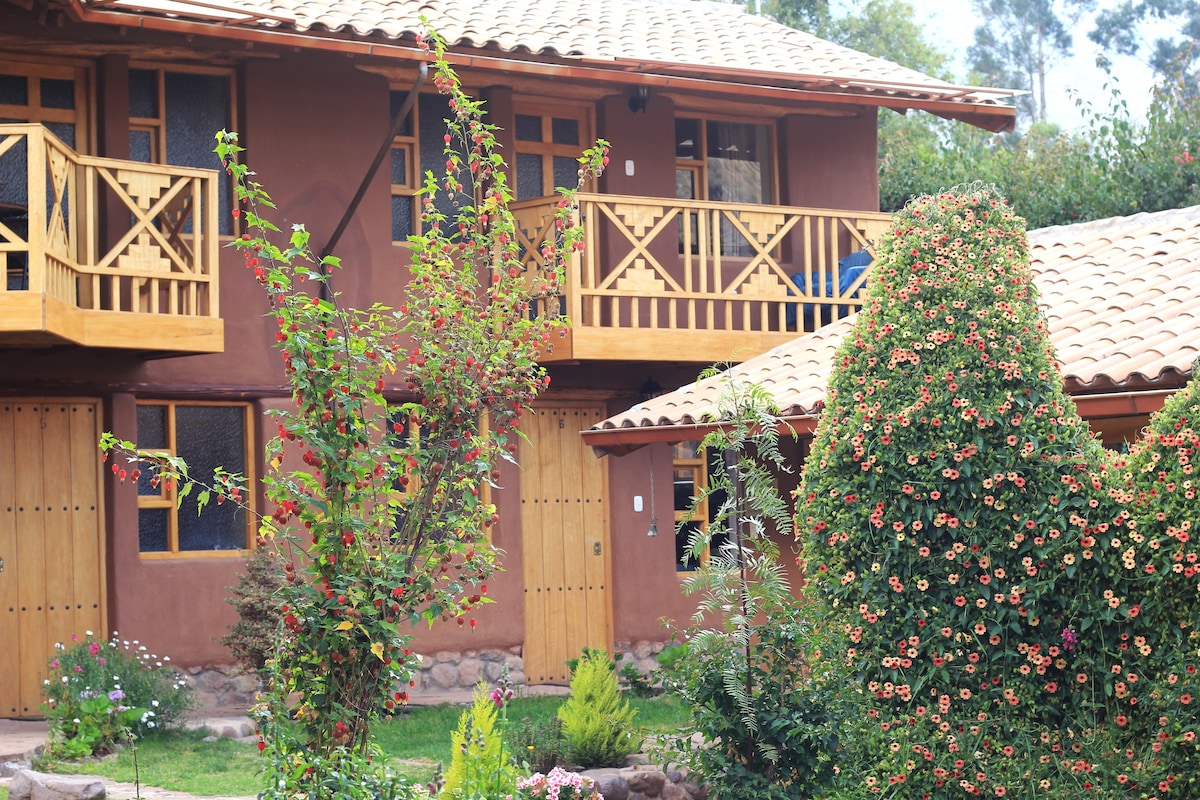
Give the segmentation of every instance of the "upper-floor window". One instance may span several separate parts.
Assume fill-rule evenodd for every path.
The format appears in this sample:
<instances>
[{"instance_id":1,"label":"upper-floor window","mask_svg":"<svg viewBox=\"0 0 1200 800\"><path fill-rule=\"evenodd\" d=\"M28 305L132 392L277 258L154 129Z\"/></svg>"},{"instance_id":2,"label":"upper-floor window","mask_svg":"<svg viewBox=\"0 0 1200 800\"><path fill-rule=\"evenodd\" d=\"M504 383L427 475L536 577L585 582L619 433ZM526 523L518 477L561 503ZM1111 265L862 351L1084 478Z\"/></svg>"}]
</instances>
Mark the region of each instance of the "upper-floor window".
<instances>
[{"instance_id":1,"label":"upper-floor window","mask_svg":"<svg viewBox=\"0 0 1200 800\"><path fill-rule=\"evenodd\" d=\"M589 109L584 106L556 105L550 112L543 112L528 102L518 104L514 122L515 156L515 196L518 201L553 195L557 187L574 187L578 181L579 159L583 142L591 140Z\"/></svg>"},{"instance_id":2,"label":"upper-floor window","mask_svg":"<svg viewBox=\"0 0 1200 800\"><path fill-rule=\"evenodd\" d=\"M230 69L193 66L164 66L136 63L129 69L130 131L130 158L135 161L210 169L217 169L218 163L213 151L216 131L234 129L234 72ZM230 181L221 180L219 184L220 233L232 234Z\"/></svg>"},{"instance_id":3,"label":"upper-floor window","mask_svg":"<svg viewBox=\"0 0 1200 800\"><path fill-rule=\"evenodd\" d=\"M676 148L676 198L688 200L705 200L714 202L768 204L774 201L774 166L771 131L769 125L714 119L678 117L675 124ZM749 256L755 250L727 220L721 220L719 230L722 255ZM696 250L697 232L694 228L690 240ZM697 224L693 216L692 226Z\"/></svg>"},{"instance_id":4,"label":"upper-floor window","mask_svg":"<svg viewBox=\"0 0 1200 800\"><path fill-rule=\"evenodd\" d=\"M181 457L188 465L190 473L199 480L209 479L215 467L244 475L248 486L255 486L251 468L252 417L250 405L243 403L223 403L144 401L137 406L137 443L139 448L158 451ZM244 509L233 503L210 503L198 514L196 489L178 502L179 486L156 480L153 470L143 470L138 480L138 518L139 550L144 555L208 555L249 550L252 540L254 520Z\"/></svg>"},{"instance_id":5,"label":"upper-floor window","mask_svg":"<svg viewBox=\"0 0 1200 800\"><path fill-rule=\"evenodd\" d=\"M77 152L88 153L87 73L85 68L78 66L0 60L0 123L39 123ZM23 208L28 201L26 144L22 138L6 147L0 144L0 204L7 208Z\"/></svg>"}]
</instances>

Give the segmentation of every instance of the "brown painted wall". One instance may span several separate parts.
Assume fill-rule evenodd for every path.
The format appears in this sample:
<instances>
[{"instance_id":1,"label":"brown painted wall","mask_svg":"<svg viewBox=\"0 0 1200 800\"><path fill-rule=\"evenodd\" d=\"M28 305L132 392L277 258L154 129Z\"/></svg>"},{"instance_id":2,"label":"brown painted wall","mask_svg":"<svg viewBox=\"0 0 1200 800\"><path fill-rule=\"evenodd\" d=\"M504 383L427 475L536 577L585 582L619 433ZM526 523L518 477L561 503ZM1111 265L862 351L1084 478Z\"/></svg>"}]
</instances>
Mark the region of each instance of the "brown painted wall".
<instances>
[{"instance_id":1,"label":"brown painted wall","mask_svg":"<svg viewBox=\"0 0 1200 800\"><path fill-rule=\"evenodd\" d=\"M780 155L781 202L791 206L878 211L879 195L877 161L877 122L874 110L864 109L855 117L829 117L798 114L783 117L778 126L778 147Z\"/></svg>"},{"instance_id":2,"label":"brown painted wall","mask_svg":"<svg viewBox=\"0 0 1200 800\"><path fill-rule=\"evenodd\" d=\"M355 61L338 55L277 51L274 58L252 58L238 67L238 120L251 167L281 205L271 216L285 232L293 222L305 222L320 251L354 194L388 127L388 82L382 77L356 69ZM67 350L0 350L0 392L15 394L68 393L102 398L108 430L135 439L137 398L245 397L260 410L283 403L284 381L262 292L234 250L222 254L221 308L225 325L226 353L144 361L141 354ZM241 570L240 558L144 559L138 554L136 497L132 487L106 482L109 627L184 666L230 661L218 641L235 615L223 598ZM620 459L608 458L613 635L618 640L662 639L661 617L686 622L696 604L681 594L674 559L670 446L660 445ZM876 209L874 113L850 120L792 116L779 123L783 203ZM668 98L652 93L646 113L629 112L626 93L602 99L596 107L597 134L613 142L612 165L598 187L603 192L672 198L674 194L674 105ZM492 534L504 555L504 571L489 582L489 595L499 602L479 610L479 628L467 635L450 625L417 631L420 650L482 649L519 643L524 634L519 469L505 465L496 498L503 518ZM407 251L391 244L388 177L386 161L336 250L346 266L333 283L349 305L399 304L407 277ZM666 352L661 363L558 365L551 368L554 389L601 391L613 414L637 400L639 387L650 377L667 390L693 379L695 368L672 364ZM127 55L115 55L97 63L97 141L101 155L128 157ZM511 119L512 95L495 75L464 76L483 87L497 113ZM649 470L653 451L659 538L645 536L650 522ZM155 35L135 30L127 40L105 28L89 41L149 42ZM666 264L678 260L673 230L652 251ZM261 419L256 429L257 453L272 433L270 421ZM609 236L600 247L614 251L619 237ZM633 511L633 496L643 496L643 512ZM625 161L634 161L634 176L625 175ZM91 36L74 26L65 35ZM3 7L0 19L18 12Z\"/></svg>"}]
</instances>

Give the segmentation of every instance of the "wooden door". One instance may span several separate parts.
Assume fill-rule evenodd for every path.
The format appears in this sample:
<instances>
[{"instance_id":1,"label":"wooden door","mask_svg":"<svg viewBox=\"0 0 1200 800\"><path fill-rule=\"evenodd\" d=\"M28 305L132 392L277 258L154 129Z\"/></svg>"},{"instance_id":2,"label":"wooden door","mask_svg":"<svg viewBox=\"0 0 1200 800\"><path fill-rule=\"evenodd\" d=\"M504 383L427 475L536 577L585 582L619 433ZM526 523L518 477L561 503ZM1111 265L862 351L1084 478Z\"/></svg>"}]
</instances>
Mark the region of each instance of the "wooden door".
<instances>
[{"instance_id":1,"label":"wooden door","mask_svg":"<svg viewBox=\"0 0 1200 800\"><path fill-rule=\"evenodd\" d=\"M526 681L531 684L567 684L570 676L566 660L579 657L584 647L611 650L607 493L604 466L578 434L606 417L601 404L561 403L536 406L527 426L528 441L523 441L520 454L525 628L523 655Z\"/></svg>"},{"instance_id":2,"label":"wooden door","mask_svg":"<svg viewBox=\"0 0 1200 800\"><path fill-rule=\"evenodd\" d=\"M0 589L0 717L41 717L42 683L56 642L68 643L73 633L82 638L88 629L103 638L103 539L101 532L98 402L86 400L0 399L0 557L3 561Z\"/></svg>"}]
</instances>

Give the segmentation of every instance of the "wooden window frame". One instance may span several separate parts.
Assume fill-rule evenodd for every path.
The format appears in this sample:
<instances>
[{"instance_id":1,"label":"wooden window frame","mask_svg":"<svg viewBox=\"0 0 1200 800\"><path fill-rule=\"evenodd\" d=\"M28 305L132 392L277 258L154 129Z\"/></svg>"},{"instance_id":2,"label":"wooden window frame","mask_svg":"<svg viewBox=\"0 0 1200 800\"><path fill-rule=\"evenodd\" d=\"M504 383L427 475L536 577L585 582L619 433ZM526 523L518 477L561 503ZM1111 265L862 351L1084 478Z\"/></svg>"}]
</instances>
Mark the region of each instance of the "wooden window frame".
<instances>
[{"instance_id":1,"label":"wooden window frame","mask_svg":"<svg viewBox=\"0 0 1200 800\"><path fill-rule=\"evenodd\" d=\"M234 557L244 557L254 546L256 535L256 515L247 508L246 515L245 548L226 550L180 550L178 541L179 521L179 509L178 487L163 481L158 486L159 494L137 494L137 509L168 509L167 549L163 551L141 551L139 541L139 554L142 559ZM243 456L246 467L244 474L246 481L245 502L251 505L256 492L256 478L254 472L254 416L252 404L243 402L184 400L138 400L137 407L156 406L165 408L165 434L167 446L153 451L175 456L178 450L175 409L179 407L229 407L243 409Z\"/></svg>"},{"instance_id":2,"label":"wooden window frame","mask_svg":"<svg viewBox=\"0 0 1200 800\"><path fill-rule=\"evenodd\" d=\"M512 178L511 187L515 199L518 195L517 155L541 155L542 163L542 187L540 197L549 197L555 195L554 174L554 157L563 157L577 160L585 148L595 141L594 104L556 101L549 105L545 98L526 96L513 96L513 138L514 154L510 164ZM578 144L556 144L553 140L553 121L555 119L573 119L578 123L579 139ZM516 116L537 117L541 119L541 141L520 140L516 136ZM592 191L594 180L590 178L583 191Z\"/></svg>"},{"instance_id":3,"label":"wooden window frame","mask_svg":"<svg viewBox=\"0 0 1200 800\"><path fill-rule=\"evenodd\" d=\"M411 209L410 230L415 233L420 232L420 216L421 212L419 194L423 184L419 135L420 131L420 103L417 97L409 111L409 134L405 135L397 134L392 140L391 151L400 150L405 152L407 175L407 181L403 183L390 183L390 198L411 197ZM411 86L407 87L395 85L389 87L389 98L392 91L404 93L411 90ZM391 239L394 246L408 246L408 241ZM390 175L392 153L389 152L388 170ZM389 221L393 218L389 212Z\"/></svg>"},{"instance_id":4,"label":"wooden window frame","mask_svg":"<svg viewBox=\"0 0 1200 800\"><path fill-rule=\"evenodd\" d=\"M675 535L680 536L680 526L686 523L697 522L703 535L708 536L710 523L708 485L709 470L707 448L697 442L683 442L672 445L672 456L673 488L676 475L682 470L689 469L693 471L693 500L690 508L674 510ZM675 568L677 574L685 577L696 570L686 568L684 561L677 561ZM695 456L682 456L682 447L695 443ZM709 562L710 553L707 545L699 560L701 567Z\"/></svg>"},{"instance_id":5,"label":"wooden window frame","mask_svg":"<svg viewBox=\"0 0 1200 800\"><path fill-rule=\"evenodd\" d=\"M217 67L154 61L131 61L128 69L155 72L157 117L129 117L130 132L140 131L150 133L150 163L167 164L168 144L166 140L166 109L165 72L223 76L227 78L229 89L229 110L230 130L238 130L237 109L238 105L236 69L231 67ZM214 155L213 170L217 163Z\"/></svg>"},{"instance_id":6,"label":"wooden window frame","mask_svg":"<svg viewBox=\"0 0 1200 800\"><path fill-rule=\"evenodd\" d=\"M409 479L409 483L401 488L392 488L390 497L396 498L408 495L419 491L421 486L420 476L414 473L411 469L406 467L404 473ZM415 438L419 449L422 433L419 426L410 419L405 422L406 432L405 436L411 441ZM482 484L480 491L480 503L486 505L492 503L492 485L486 479ZM480 415L479 420L479 435L486 437L490 430L491 425L490 418L486 415ZM484 541L491 543L493 526L484 526L480 532Z\"/></svg>"},{"instance_id":7,"label":"wooden window frame","mask_svg":"<svg viewBox=\"0 0 1200 800\"><path fill-rule=\"evenodd\" d=\"M0 104L0 119L22 119L30 123L69 123L75 125L75 142L72 149L81 154L92 154L93 131L91 123L91 98L93 94L93 74L89 65L74 61L49 61L0 58L0 72L11 75L21 75L27 78L27 104L22 106L6 104ZM71 80L74 84L74 109L44 107L40 104L41 78L60 80Z\"/></svg>"},{"instance_id":8,"label":"wooden window frame","mask_svg":"<svg viewBox=\"0 0 1200 800\"><path fill-rule=\"evenodd\" d=\"M700 196L695 200L709 200L707 153L707 122L724 122L766 127L767 135L769 176L771 184L770 197L763 201L762 205L778 205L780 194L779 169L779 155L775 123L774 119L723 115L682 113L676 115L675 120L685 119L696 120L698 124L698 134L700 141L696 143L696 152L702 155L697 159L676 158L677 169L687 169L697 174L697 192Z\"/></svg>"}]
</instances>

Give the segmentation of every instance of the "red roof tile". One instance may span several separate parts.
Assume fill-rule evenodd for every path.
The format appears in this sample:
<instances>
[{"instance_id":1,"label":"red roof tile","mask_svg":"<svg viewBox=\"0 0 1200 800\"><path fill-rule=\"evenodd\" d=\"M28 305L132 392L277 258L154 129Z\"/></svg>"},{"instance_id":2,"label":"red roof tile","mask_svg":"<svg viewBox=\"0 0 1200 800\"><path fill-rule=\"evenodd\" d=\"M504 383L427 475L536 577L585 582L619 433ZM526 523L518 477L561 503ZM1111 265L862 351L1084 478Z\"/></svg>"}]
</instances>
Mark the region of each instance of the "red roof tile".
<instances>
[{"instance_id":1,"label":"red roof tile","mask_svg":"<svg viewBox=\"0 0 1200 800\"><path fill-rule=\"evenodd\" d=\"M1031 265L1069 392L1076 395L1135 389L1177 388L1189 378L1192 364L1200 354L1200 206L1034 230L1029 233ZM817 411L822 402L837 347L854 322L850 316L729 369L729 376L761 385L771 394L784 416L807 416ZM595 430L695 424L713 420L724 374L667 393L602 422Z\"/></svg>"},{"instance_id":2,"label":"red roof tile","mask_svg":"<svg viewBox=\"0 0 1200 800\"><path fill-rule=\"evenodd\" d=\"M965 108L962 113L1011 116L1011 108L995 104L1010 99L1012 91L955 86L885 60L846 48L747 12L737 4L688 0L362 0L204 0L84 0L83 5L99 21L136 12L141 17L212 22L228 31L230 26L291 31L318 38L332 34L367 39L399 40L410 43L424 28L424 16L452 47L483 50L622 71L699 76L717 80L871 95L881 104L905 107L917 99L942 100Z\"/></svg>"}]
</instances>

